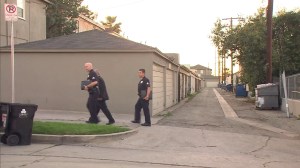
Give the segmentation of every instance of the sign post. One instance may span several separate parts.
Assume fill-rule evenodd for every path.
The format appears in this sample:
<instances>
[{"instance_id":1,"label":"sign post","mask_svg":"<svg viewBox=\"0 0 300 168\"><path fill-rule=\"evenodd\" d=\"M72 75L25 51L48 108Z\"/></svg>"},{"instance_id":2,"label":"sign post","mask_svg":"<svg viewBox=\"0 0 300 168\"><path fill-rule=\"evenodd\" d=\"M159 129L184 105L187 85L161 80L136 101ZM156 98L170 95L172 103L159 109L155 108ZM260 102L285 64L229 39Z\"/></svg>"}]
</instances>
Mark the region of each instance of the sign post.
<instances>
[{"instance_id":1,"label":"sign post","mask_svg":"<svg viewBox=\"0 0 300 168\"><path fill-rule=\"evenodd\" d=\"M287 117L290 118L289 110L288 103L287 91L286 80L285 71L283 71L282 78L283 85L285 98L286 105L286 109Z\"/></svg>"},{"instance_id":2,"label":"sign post","mask_svg":"<svg viewBox=\"0 0 300 168\"><path fill-rule=\"evenodd\" d=\"M5 20L7 21L11 21L11 71L12 89L12 98L11 102L14 103L15 103L15 85L14 74L15 76L14 69L14 33L13 22L17 21L18 20L17 9L17 5L15 4L4 4L5 14Z\"/></svg>"}]
</instances>

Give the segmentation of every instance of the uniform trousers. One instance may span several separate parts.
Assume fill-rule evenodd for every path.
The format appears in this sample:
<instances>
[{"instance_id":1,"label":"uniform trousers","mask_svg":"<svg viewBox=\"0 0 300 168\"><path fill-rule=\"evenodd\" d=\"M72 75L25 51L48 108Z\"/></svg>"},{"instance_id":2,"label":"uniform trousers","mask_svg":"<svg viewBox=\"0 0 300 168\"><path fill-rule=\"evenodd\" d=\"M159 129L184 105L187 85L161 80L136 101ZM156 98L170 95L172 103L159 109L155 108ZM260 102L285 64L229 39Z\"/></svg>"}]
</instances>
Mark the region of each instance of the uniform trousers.
<instances>
[{"instance_id":1,"label":"uniform trousers","mask_svg":"<svg viewBox=\"0 0 300 168\"><path fill-rule=\"evenodd\" d=\"M144 113L145 119L145 123L151 124L150 114L149 107L149 100L145 100L140 98L137 101L136 105L135 103L135 121L140 122L141 120L141 110L142 108Z\"/></svg>"},{"instance_id":2,"label":"uniform trousers","mask_svg":"<svg viewBox=\"0 0 300 168\"><path fill-rule=\"evenodd\" d=\"M101 109L102 111L105 115L109 121L110 122L115 122L115 121L110 112L108 108L107 109L106 100L98 100L99 105L98 108L98 114Z\"/></svg>"},{"instance_id":3,"label":"uniform trousers","mask_svg":"<svg viewBox=\"0 0 300 168\"><path fill-rule=\"evenodd\" d=\"M89 121L94 123L98 123L99 122L98 115L97 117L99 110L99 104L97 98L98 98L98 94L94 92L90 93L89 94L89 95L87 103L87 107L90 113L90 116Z\"/></svg>"}]
</instances>

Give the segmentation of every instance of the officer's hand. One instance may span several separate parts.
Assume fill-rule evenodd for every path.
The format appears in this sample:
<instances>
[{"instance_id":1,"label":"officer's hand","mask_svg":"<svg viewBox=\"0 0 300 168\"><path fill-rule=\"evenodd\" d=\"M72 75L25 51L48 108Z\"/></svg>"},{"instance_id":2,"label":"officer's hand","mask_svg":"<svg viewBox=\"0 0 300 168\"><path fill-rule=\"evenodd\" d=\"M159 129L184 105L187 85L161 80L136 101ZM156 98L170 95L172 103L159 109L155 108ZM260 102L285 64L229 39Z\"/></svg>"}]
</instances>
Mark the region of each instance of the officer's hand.
<instances>
[{"instance_id":1,"label":"officer's hand","mask_svg":"<svg viewBox=\"0 0 300 168\"><path fill-rule=\"evenodd\" d=\"M86 86L84 86L84 90L88 90L88 87Z\"/></svg>"},{"instance_id":2,"label":"officer's hand","mask_svg":"<svg viewBox=\"0 0 300 168\"><path fill-rule=\"evenodd\" d=\"M147 96L143 98L145 99L143 100L148 100L150 98Z\"/></svg>"}]
</instances>

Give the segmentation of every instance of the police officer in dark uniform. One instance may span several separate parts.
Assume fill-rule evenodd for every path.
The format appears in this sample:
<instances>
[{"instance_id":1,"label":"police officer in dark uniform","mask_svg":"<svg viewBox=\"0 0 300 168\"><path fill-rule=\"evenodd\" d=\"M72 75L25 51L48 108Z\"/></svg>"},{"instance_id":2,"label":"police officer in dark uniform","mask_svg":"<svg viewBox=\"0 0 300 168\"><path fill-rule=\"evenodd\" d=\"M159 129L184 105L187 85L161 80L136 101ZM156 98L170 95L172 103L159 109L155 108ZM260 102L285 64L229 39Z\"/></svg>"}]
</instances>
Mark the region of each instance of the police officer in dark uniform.
<instances>
[{"instance_id":1,"label":"police officer in dark uniform","mask_svg":"<svg viewBox=\"0 0 300 168\"><path fill-rule=\"evenodd\" d=\"M91 82L91 83L85 86L84 85L84 89L88 91L89 95L87 103L87 107L90 113L90 117L88 121L85 122L88 123L93 123L97 124L100 121L98 117L99 106L98 102L99 90L97 87L98 83L98 76L94 70L93 69L92 63L85 63L84 66L85 70L89 73L87 79L87 80Z\"/></svg>"},{"instance_id":2,"label":"police officer in dark uniform","mask_svg":"<svg viewBox=\"0 0 300 168\"><path fill-rule=\"evenodd\" d=\"M131 122L134 123L140 123L141 121L141 117L140 112L141 114L141 109L143 109L145 118L145 123L141 124L143 126L151 126L150 112L149 109L150 91L151 93L150 83L149 79L145 77L145 69L139 69L138 74L139 78L141 78L141 79L138 84L138 95L139 97L135 106L135 116L133 121Z\"/></svg>"},{"instance_id":3,"label":"police officer in dark uniform","mask_svg":"<svg viewBox=\"0 0 300 168\"><path fill-rule=\"evenodd\" d=\"M107 124L108 125L114 124L115 122L114 118L112 117L111 113L108 108L106 104L106 100L109 100L109 98L106 87L104 79L101 77L99 71L95 69L95 71L98 77L98 82L99 94L98 101L99 105L98 114L101 109L109 121Z\"/></svg>"}]
</instances>

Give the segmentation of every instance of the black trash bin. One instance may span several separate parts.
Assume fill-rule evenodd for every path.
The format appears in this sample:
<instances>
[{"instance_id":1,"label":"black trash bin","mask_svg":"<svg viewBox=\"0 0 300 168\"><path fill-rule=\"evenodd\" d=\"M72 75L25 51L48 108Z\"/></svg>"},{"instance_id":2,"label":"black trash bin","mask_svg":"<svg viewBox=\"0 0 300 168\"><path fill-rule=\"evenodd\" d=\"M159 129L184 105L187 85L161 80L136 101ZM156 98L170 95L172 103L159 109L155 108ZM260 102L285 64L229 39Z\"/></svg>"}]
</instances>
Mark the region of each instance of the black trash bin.
<instances>
[{"instance_id":1,"label":"black trash bin","mask_svg":"<svg viewBox=\"0 0 300 168\"><path fill-rule=\"evenodd\" d=\"M0 103L0 104L2 116L4 119L3 114L7 113L6 117L6 121L4 120L3 119L3 124L5 132L3 136L2 134L1 141L3 143L11 146L18 145L30 145L31 143L32 129L33 123L33 119L38 106L33 104L29 104L9 103Z\"/></svg>"}]
</instances>

